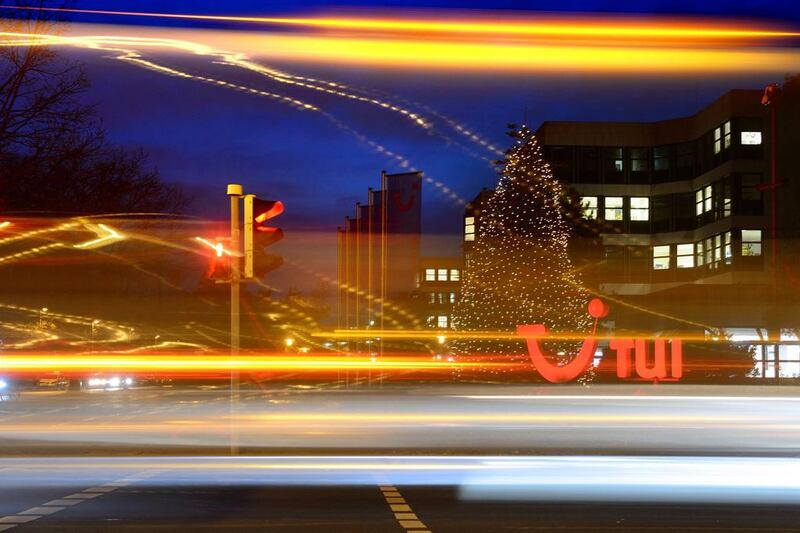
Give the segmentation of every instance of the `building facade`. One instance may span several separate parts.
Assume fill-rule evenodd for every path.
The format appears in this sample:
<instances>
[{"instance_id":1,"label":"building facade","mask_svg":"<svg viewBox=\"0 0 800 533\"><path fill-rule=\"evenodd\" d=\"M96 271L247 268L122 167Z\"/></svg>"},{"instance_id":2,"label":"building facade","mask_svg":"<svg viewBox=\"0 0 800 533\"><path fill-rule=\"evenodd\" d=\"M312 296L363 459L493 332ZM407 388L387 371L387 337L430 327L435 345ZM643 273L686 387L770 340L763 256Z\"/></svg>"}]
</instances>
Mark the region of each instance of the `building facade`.
<instances>
[{"instance_id":1,"label":"building facade","mask_svg":"<svg viewBox=\"0 0 800 533\"><path fill-rule=\"evenodd\" d=\"M418 275L418 287L416 293L417 303L415 307L425 326L436 328L450 328L452 323L452 316L453 308L460 295L463 263L461 257L421 257Z\"/></svg>"},{"instance_id":2,"label":"building facade","mask_svg":"<svg viewBox=\"0 0 800 533\"><path fill-rule=\"evenodd\" d=\"M731 91L690 117L647 123L581 122L544 122L536 133L556 177L579 195L584 218L594 220L601 229L602 258L580 272L587 288L630 305L615 306L616 327L636 331L720 331L737 340L765 340L775 344L760 346L758 370L763 377L800 374L800 351L796 345L778 345L780 340L797 341L797 289L787 284L792 264L796 265L797 210L791 207L800 197L800 186L794 178L800 170L796 150L774 138L774 131L797 131L798 124L789 124L790 117L772 113L762 105L762 91ZM464 225L465 252L467 259L476 228L481 224L473 206L465 212ZM773 185L773 167L782 173L777 190ZM478 206L485 202L485 191L473 202ZM570 250L580 263L581 249ZM773 126L773 116L784 123Z\"/></svg>"}]
</instances>

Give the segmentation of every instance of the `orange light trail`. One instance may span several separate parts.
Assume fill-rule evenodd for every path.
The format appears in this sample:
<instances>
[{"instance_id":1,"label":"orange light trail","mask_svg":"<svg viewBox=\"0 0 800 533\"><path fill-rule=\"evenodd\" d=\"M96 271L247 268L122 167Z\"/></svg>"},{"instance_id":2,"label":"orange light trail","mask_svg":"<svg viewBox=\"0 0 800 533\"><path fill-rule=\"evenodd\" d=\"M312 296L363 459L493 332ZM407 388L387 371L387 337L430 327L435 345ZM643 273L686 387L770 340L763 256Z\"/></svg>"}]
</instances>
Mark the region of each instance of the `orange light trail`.
<instances>
[{"instance_id":1,"label":"orange light trail","mask_svg":"<svg viewBox=\"0 0 800 533\"><path fill-rule=\"evenodd\" d=\"M462 34L521 37L600 38L621 39L699 39L706 40L799 37L800 33L796 32L746 27L701 25L700 23L650 22L616 19L595 20L589 19L548 19L516 22L493 19L422 19L347 17L279 17L212 15L58 8L42 8L37 10L84 14L225 22L256 23L340 30L351 30L377 32L401 32L445 34ZM15 6L0 6L5 9L22 9Z\"/></svg>"},{"instance_id":2,"label":"orange light trail","mask_svg":"<svg viewBox=\"0 0 800 533\"><path fill-rule=\"evenodd\" d=\"M59 355L55 356L25 355L5 355L0 358L0 370L12 372L31 372L57 370L68 372L86 371L93 372L113 371L190 373L195 372L227 372L233 370L258 372L281 371L319 371L343 369L416 370L448 370L459 367L487 366L483 363L434 361L427 358L383 358L374 360L360 357L320 357L309 354L302 357L270 356L259 355L239 357L204 355L199 357L146 355L133 357L121 356L93 355Z\"/></svg>"}]
</instances>

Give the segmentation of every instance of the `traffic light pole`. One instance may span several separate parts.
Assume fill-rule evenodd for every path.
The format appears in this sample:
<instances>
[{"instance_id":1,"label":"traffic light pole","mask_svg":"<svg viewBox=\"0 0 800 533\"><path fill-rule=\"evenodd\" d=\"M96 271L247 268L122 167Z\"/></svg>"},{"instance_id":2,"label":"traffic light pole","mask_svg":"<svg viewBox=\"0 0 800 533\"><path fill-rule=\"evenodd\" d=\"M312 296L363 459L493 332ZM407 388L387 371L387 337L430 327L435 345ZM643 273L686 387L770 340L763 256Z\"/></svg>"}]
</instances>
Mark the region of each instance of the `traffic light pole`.
<instances>
[{"instance_id":1,"label":"traffic light pole","mask_svg":"<svg viewBox=\"0 0 800 533\"><path fill-rule=\"evenodd\" d=\"M230 286L231 290L230 297L230 354L232 360L239 356L240 345L240 269L241 243L240 220L240 199L243 193L242 185L230 183L227 187L227 193L230 198L231 228L231 239ZM232 367L230 373L230 406L233 411L239 395L239 372ZM238 451L238 441L235 437L234 429L232 425L230 447L231 455L236 455ZM234 424L235 416L231 412L231 425Z\"/></svg>"}]
</instances>

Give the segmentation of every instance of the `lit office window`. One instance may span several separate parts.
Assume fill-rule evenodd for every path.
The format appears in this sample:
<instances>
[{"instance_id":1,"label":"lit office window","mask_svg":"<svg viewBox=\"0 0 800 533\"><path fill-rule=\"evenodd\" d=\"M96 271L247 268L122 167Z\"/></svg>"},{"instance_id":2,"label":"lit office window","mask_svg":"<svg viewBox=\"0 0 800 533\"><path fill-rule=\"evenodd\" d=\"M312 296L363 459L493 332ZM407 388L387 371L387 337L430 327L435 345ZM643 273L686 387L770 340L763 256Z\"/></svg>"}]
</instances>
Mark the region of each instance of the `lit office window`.
<instances>
[{"instance_id":1,"label":"lit office window","mask_svg":"<svg viewBox=\"0 0 800 533\"><path fill-rule=\"evenodd\" d=\"M429 268L425 270L425 281L435 281L435 269Z\"/></svg>"},{"instance_id":2,"label":"lit office window","mask_svg":"<svg viewBox=\"0 0 800 533\"><path fill-rule=\"evenodd\" d=\"M630 197L630 221L649 221L649 198L645 197Z\"/></svg>"},{"instance_id":3,"label":"lit office window","mask_svg":"<svg viewBox=\"0 0 800 533\"><path fill-rule=\"evenodd\" d=\"M613 157L613 167L616 172L623 172L624 168L623 153L623 148L615 148L611 150Z\"/></svg>"},{"instance_id":4,"label":"lit office window","mask_svg":"<svg viewBox=\"0 0 800 533\"><path fill-rule=\"evenodd\" d=\"M703 243L704 242L700 241L695 243L695 260L698 267L702 266L704 263L704 256Z\"/></svg>"},{"instance_id":5,"label":"lit office window","mask_svg":"<svg viewBox=\"0 0 800 533\"><path fill-rule=\"evenodd\" d=\"M714 263L714 267L718 267L722 259L722 235L717 235L713 237L714 247L714 257L713 261Z\"/></svg>"},{"instance_id":6,"label":"lit office window","mask_svg":"<svg viewBox=\"0 0 800 533\"><path fill-rule=\"evenodd\" d=\"M429 315L427 318L426 322L429 327L434 327L436 323L436 316L432 315Z\"/></svg>"},{"instance_id":7,"label":"lit office window","mask_svg":"<svg viewBox=\"0 0 800 533\"><path fill-rule=\"evenodd\" d=\"M584 217L588 219L597 219L598 198L595 196L582 196L580 199L580 203Z\"/></svg>"},{"instance_id":8,"label":"lit office window","mask_svg":"<svg viewBox=\"0 0 800 533\"><path fill-rule=\"evenodd\" d=\"M760 256L762 252L762 230L742 230L742 245L741 256Z\"/></svg>"},{"instance_id":9,"label":"lit office window","mask_svg":"<svg viewBox=\"0 0 800 533\"><path fill-rule=\"evenodd\" d=\"M759 131L741 131L741 145L762 145L762 133Z\"/></svg>"},{"instance_id":10,"label":"lit office window","mask_svg":"<svg viewBox=\"0 0 800 533\"><path fill-rule=\"evenodd\" d=\"M723 257L725 264L732 264L732 257L733 259L732 250L731 232L726 232L724 235L724 246Z\"/></svg>"},{"instance_id":11,"label":"lit office window","mask_svg":"<svg viewBox=\"0 0 800 533\"><path fill-rule=\"evenodd\" d=\"M722 217L729 217L732 213L731 183L731 178L728 178L723 181L722 186Z\"/></svg>"},{"instance_id":12,"label":"lit office window","mask_svg":"<svg viewBox=\"0 0 800 533\"><path fill-rule=\"evenodd\" d=\"M653 270L665 270L670 268L670 245L665 245L663 246L653 246Z\"/></svg>"},{"instance_id":13,"label":"lit office window","mask_svg":"<svg viewBox=\"0 0 800 533\"><path fill-rule=\"evenodd\" d=\"M696 215L699 216L703 214L703 193L702 189L695 191L696 213Z\"/></svg>"},{"instance_id":14,"label":"lit office window","mask_svg":"<svg viewBox=\"0 0 800 533\"><path fill-rule=\"evenodd\" d=\"M447 279L448 269L438 269L437 272L437 281L447 281Z\"/></svg>"},{"instance_id":15,"label":"lit office window","mask_svg":"<svg viewBox=\"0 0 800 533\"><path fill-rule=\"evenodd\" d=\"M713 238L707 238L704 243L705 255L705 264L710 267L714 267L714 255Z\"/></svg>"},{"instance_id":16,"label":"lit office window","mask_svg":"<svg viewBox=\"0 0 800 533\"><path fill-rule=\"evenodd\" d=\"M460 279L460 270L458 269L450 269L450 281L459 281Z\"/></svg>"},{"instance_id":17,"label":"lit office window","mask_svg":"<svg viewBox=\"0 0 800 533\"><path fill-rule=\"evenodd\" d=\"M731 125L730 121L726 121L723 126L723 149L727 149L731 144Z\"/></svg>"},{"instance_id":18,"label":"lit office window","mask_svg":"<svg viewBox=\"0 0 800 533\"><path fill-rule=\"evenodd\" d=\"M447 328L448 326L448 316L444 315L439 315L437 318L437 327L440 328Z\"/></svg>"},{"instance_id":19,"label":"lit office window","mask_svg":"<svg viewBox=\"0 0 800 533\"><path fill-rule=\"evenodd\" d=\"M721 136L722 138L721 132L721 128L717 127L714 131L714 154L720 154L722 145Z\"/></svg>"},{"instance_id":20,"label":"lit office window","mask_svg":"<svg viewBox=\"0 0 800 533\"><path fill-rule=\"evenodd\" d=\"M429 298L428 299L429 304L434 304L435 302L435 297L436 293L428 293Z\"/></svg>"},{"instance_id":21,"label":"lit office window","mask_svg":"<svg viewBox=\"0 0 800 533\"><path fill-rule=\"evenodd\" d=\"M623 197L605 197L605 210L604 212L605 220L610 221L623 221Z\"/></svg>"},{"instance_id":22,"label":"lit office window","mask_svg":"<svg viewBox=\"0 0 800 533\"><path fill-rule=\"evenodd\" d=\"M471 217L465 217L464 238L465 241L475 241L475 217L469 216Z\"/></svg>"},{"instance_id":23,"label":"lit office window","mask_svg":"<svg viewBox=\"0 0 800 533\"><path fill-rule=\"evenodd\" d=\"M443 304L445 303L446 293L440 293L442 292L438 293L438 302L439 304Z\"/></svg>"},{"instance_id":24,"label":"lit office window","mask_svg":"<svg viewBox=\"0 0 800 533\"><path fill-rule=\"evenodd\" d=\"M455 303L455 296L456 296L454 292L450 292L452 293L449 293L449 302L452 303L450 304Z\"/></svg>"},{"instance_id":25,"label":"lit office window","mask_svg":"<svg viewBox=\"0 0 800 533\"><path fill-rule=\"evenodd\" d=\"M713 200L712 196L713 192L712 185L708 184L710 185L705 186L703 190L704 204L704 212L709 212L712 210Z\"/></svg>"},{"instance_id":26,"label":"lit office window","mask_svg":"<svg viewBox=\"0 0 800 533\"><path fill-rule=\"evenodd\" d=\"M687 244L678 244L676 250L676 264L677 268L692 268L695 266L694 255L694 246L691 242Z\"/></svg>"}]
</instances>

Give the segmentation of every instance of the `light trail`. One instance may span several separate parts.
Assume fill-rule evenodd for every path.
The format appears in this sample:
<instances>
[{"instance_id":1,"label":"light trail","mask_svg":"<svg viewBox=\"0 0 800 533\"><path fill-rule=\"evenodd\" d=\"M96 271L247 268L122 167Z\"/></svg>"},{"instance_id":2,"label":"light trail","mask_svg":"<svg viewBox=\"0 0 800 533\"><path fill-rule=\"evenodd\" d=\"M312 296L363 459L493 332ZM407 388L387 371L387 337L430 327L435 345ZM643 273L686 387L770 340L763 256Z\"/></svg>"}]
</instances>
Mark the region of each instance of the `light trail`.
<instances>
[{"instance_id":1,"label":"light trail","mask_svg":"<svg viewBox=\"0 0 800 533\"><path fill-rule=\"evenodd\" d=\"M280 17L213 15L59 8L36 8L9 6L0 6L5 9L34 9L51 12L206 21L255 23L342 30L354 30L374 32L389 32L451 34L474 34L495 37L509 36L530 37L590 38L651 40L658 39L697 39L706 40L799 37L799 32L746 27L702 25L698 22L644 21L640 20L622 19L563 18L559 19L517 21L489 19L478 20L472 19L421 19L350 17Z\"/></svg>"},{"instance_id":2,"label":"light trail","mask_svg":"<svg viewBox=\"0 0 800 533\"><path fill-rule=\"evenodd\" d=\"M48 370L101 372L110 371L149 372L171 372L175 373L198 372L261 371L289 370L294 371L312 371L346 369L411 370L446 370L478 366L485 367L487 363L433 361L427 358L407 358L401 359L383 358L379 360L357 357L321 357L306 353L302 358L270 355L233 357L229 355L204 355L200 357L145 355L134 357L97 355L93 354L73 355L64 354L56 356L48 355L4 355L0 360L0 370L11 372L31 372Z\"/></svg>"},{"instance_id":3,"label":"light trail","mask_svg":"<svg viewBox=\"0 0 800 533\"><path fill-rule=\"evenodd\" d=\"M604 335L591 335L579 332L548 332L540 336L521 336L515 332L501 331L461 331L428 329L430 330L386 330L366 329L338 330L312 333L314 337L337 339L383 338L388 339L421 339L435 341L442 343L451 340L513 340L522 342L527 338L539 338L545 341L581 341L590 339L607 340L615 338ZM686 341L717 343L723 343L727 340L709 338L703 335L683 335L676 337L670 335L669 339L680 339ZM642 332L626 332L615 337L655 340L662 339L666 337Z\"/></svg>"},{"instance_id":4,"label":"light trail","mask_svg":"<svg viewBox=\"0 0 800 533\"><path fill-rule=\"evenodd\" d=\"M103 223L95 225L91 224L85 224L86 229L94 230L97 234L97 238L74 245L75 248L84 249L96 249L113 243L114 242L125 239L126 238L115 229Z\"/></svg>"}]
</instances>

